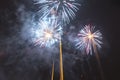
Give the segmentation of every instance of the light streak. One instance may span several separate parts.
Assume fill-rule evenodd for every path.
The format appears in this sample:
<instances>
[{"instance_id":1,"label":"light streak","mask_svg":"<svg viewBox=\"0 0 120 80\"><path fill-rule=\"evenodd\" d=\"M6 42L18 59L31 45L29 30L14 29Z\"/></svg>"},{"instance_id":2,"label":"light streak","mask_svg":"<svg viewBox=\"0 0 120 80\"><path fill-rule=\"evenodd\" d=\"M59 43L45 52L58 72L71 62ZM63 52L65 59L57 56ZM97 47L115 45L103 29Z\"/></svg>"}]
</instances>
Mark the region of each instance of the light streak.
<instances>
[{"instance_id":1,"label":"light streak","mask_svg":"<svg viewBox=\"0 0 120 80\"><path fill-rule=\"evenodd\" d=\"M75 11L76 12L80 9L77 7L81 5L75 0L37 0L36 3L37 4L41 5L40 6L40 10L39 8L38 14L40 15L40 19L41 19L49 15L55 15L60 16L58 17L62 19L61 22L62 20L65 24L70 22L70 19L74 19L75 15Z\"/></svg>"},{"instance_id":2,"label":"light streak","mask_svg":"<svg viewBox=\"0 0 120 80\"><path fill-rule=\"evenodd\" d=\"M54 45L54 44L60 40L62 33L62 28L60 24L58 24L57 20L52 20L51 18L49 19L47 20L49 21L45 20L41 20L39 23L39 27L33 31L35 35L35 37L33 41L35 44L35 46L39 45L41 47L50 47Z\"/></svg>"},{"instance_id":3,"label":"light streak","mask_svg":"<svg viewBox=\"0 0 120 80\"><path fill-rule=\"evenodd\" d=\"M95 31L94 29L96 28L94 26L86 25L85 26L83 29L82 28L78 34L78 37L75 41L77 42L76 45L77 48L83 51L87 51L86 52L88 55L89 53L92 54L93 46L93 42L95 44L97 48L101 48L102 40L101 42L102 38L102 35L99 30Z\"/></svg>"},{"instance_id":4,"label":"light streak","mask_svg":"<svg viewBox=\"0 0 120 80\"><path fill-rule=\"evenodd\" d=\"M54 63L53 61L52 70L51 80L54 80Z\"/></svg>"}]
</instances>

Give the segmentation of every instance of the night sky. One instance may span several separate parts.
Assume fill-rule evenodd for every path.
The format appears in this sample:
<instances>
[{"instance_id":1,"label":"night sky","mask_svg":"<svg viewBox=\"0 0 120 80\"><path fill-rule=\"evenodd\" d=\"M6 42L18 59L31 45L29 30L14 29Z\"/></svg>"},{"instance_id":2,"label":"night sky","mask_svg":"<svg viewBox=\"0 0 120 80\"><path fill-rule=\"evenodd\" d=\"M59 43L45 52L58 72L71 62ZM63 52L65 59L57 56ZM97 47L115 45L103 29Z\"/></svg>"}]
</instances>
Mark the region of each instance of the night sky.
<instances>
[{"instance_id":1,"label":"night sky","mask_svg":"<svg viewBox=\"0 0 120 80\"><path fill-rule=\"evenodd\" d=\"M59 80L59 49L57 48L53 49L41 49L38 47L34 47L32 43L30 43L27 31L27 27L32 26L31 20L33 15L37 12L38 8L38 4L36 6L32 0L0 0L0 80L50 80L51 74L51 70L52 62L53 58L55 62L55 75L54 80ZM105 80L120 80L120 47L119 49L120 41L119 37L120 30L119 32L120 22L120 2L116 0L84 0L80 1L82 6L78 8L80 9L79 10L76 14L76 16L75 20L71 20L71 23L64 27L65 34L62 39L63 43L63 50L64 80L101 80L99 71L96 59L94 54L86 56L87 55L83 55L77 50L74 47L71 39L69 39L72 35L76 34L79 29L81 28L80 26L87 24L91 24L99 27L97 27L98 30L99 28L103 35L103 43L102 49L98 52L100 53L99 55L104 74ZM75 28L71 29L71 24Z\"/></svg>"}]
</instances>

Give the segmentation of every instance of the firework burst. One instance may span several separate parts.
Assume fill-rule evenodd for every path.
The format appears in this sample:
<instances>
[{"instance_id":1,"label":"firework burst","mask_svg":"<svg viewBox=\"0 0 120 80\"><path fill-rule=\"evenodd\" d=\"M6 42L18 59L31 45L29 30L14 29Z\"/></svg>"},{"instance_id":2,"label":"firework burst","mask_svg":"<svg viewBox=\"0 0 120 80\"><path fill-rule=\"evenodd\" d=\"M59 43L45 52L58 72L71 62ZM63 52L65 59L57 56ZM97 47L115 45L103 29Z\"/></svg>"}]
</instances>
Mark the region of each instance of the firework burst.
<instances>
[{"instance_id":1,"label":"firework burst","mask_svg":"<svg viewBox=\"0 0 120 80\"><path fill-rule=\"evenodd\" d=\"M40 10L38 12L40 16L40 18L47 17L45 16L51 15L55 15L59 16L60 20L61 18L64 23L69 23L70 22L70 18L73 19L75 15L75 11L76 12L80 9L77 7L81 5L75 1L77 0L37 0L36 3L37 4L41 5L40 6Z\"/></svg>"},{"instance_id":2,"label":"firework burst","mask_svg":"<svg viewBox=\"0 0 120 80\"><path fill-rule=\"evenodd\" d=\"M102 35L99 30L95 31L95 27L94 26L86 25L85 26L83 29L82 28L78 34L78 37L75 41L77 42L76 47L83 51L84 49L88 55L89 53L92 54L92 51L94 47L95 44L97 48L101 48L102 40L101 42L102 38Z\"/></svg>"},{"instance_id":3,"label":"firework burst","mask_svg":"<svg viewBox=\"0 0 120 80\"><path fill-rule=\"evenodd\" d=\"M35 36L36 36L33 41L34 41L36 47L38 45L41 47L50 47L61 39L62 32L62 28L61 28L60 24L58 24L56 20L54 20L48 19L48 21L46 20L41 20L39 23L39 28L37 28L37 29L33 31Z\"/></svg>"}]
</instances>

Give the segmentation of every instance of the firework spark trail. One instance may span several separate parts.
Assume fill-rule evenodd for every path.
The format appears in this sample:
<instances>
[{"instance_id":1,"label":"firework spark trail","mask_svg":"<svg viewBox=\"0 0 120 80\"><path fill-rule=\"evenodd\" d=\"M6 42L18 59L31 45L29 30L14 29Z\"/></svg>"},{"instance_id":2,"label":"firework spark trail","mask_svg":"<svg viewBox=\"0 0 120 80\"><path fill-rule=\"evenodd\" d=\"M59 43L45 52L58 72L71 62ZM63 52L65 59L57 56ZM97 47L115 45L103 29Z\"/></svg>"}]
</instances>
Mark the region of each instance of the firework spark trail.
<instances>
[{"instance_id":1,"label":"firework spark trail","mask_svg":"<svg viewBox=\"0 0 120 80\"><path fill-rule=\"evenodd\" d=\"M98 66L100 71L101 79L101 80L105 80L104 74L100 60L96 46L94 42L93 41L93 46L96 58L98 62Z\"/></svg>"},{"instance_id":2,"label":"firework spark trail","mask_svg":"<svg viewBox=\"0 0 120 80\"><path fill-rule=\"evenodd\" d=\"M89 53L92 54L93 44L93 40L94 42L98 48L101 48L102 40L101 42L102 38L102 34L98 31L100 30L94 31L95 27L92 26L92 27L89 25L85 25L85 27L79 31L81 32L78 33L78 37L75 41L77 42L76 47L83 51L85 50L88 55Z\"/></svg>"},{"instance_id":3,"label":"firework spark trail","mask_svg":"<svg viewBox=\"0 0 120 80\"><path fill-rule=\"evenodd\" d=\"M52 70L51 80L54 80L54 63L53 61Z\"/></svg>"},{"instance_id":4,"label":"firework spark trail","mask_svg":"<svg viewBox=\"0 0 120 80\"><path fill-rule=\"evenodd\" d=\"M76 12L80 9L76 6L80 6L81 5L74 0L40 0L39 2L39 0L35 3L38 4L42 5L40 6L40 10L38 12L39 16L40 14L40 19L38 20L40 20L45 17L48 17L50 14L50 16L53 15L57 16L61 23L64 23L61 25L65 24L64 25L69 23L70 21L70 19L74 19L75 15L75 11ZM47 32L48 33L43 35L44 37L44 41L43 39L41 43L40 40L41 42L41 37L39 41L39 38L38 41L35 42L38 44L40 44L38 43L43 44L45 41L46 45L48 40L50 43L51 44L52 44L49 40L52 38L53 34L54 31L49 31L49 35L48 32L48 30L46 30ZM63 80L63 68L62 53L62 43L60 40L60 80ZM51 28L50 30L52 30Z\"/></svg>"},{"instance_id":5,"label":"firework spark trail","mask_svg":"<svg viewBox=\"0 0 120 80\"><path fill-rule=\"evenodd\" d=\"M40 45L41 48L44 44L45 47L50 47L56 42L60 41L60 80L63 80L63 68L62 53L62 45L61 41L62 29L60 25L61 24L58 24L56 20L53 19L51 22L51 19L47 21L41 21L40 25L42 25L42 26L38 32L36 33L40 34L36 40L38 41L35 41L35 45ZM54 74L53 69L54 71L54 66L52 69L52 74L51 79L53 80Z\"/></svg>"},{"instance_id":6,"label":"firework spark trail","mask_svg":"<svg viewBox=\"0 0 120 80\"><path fill-rule=\"evenodd\" d=\"M49 47L54 46L52 45L59 41L61 41L62 29L61 24L57 22L59 21L56 19L56 16L52 16L52 18L51 16L49 20L48 18L50 17L46 17L42 20L44 21L40 20L40 26L41 26L39 30L37 30L37 33L35 30L35 34L36 33L40 35L36 38L35 42L35 46L38 45L40 45L40 47L45 46L45 47ZM60 76L61 80L63 80L63 69L62 54L62 48L61 50L62 46L63 45L60 45ZM51 79L53 79L54 74L52 69L52 74ZM59 43L61 44L61 42ZM61 72L62 70L62 74Z\"/></svg>"},{"instance_id":7,"label":"firework spark trail","mask_svg":"<svg viewBox=\"0 0 120 80\"><path fill-rule=\"evenodd\" d=\"M64 76L62 75L64 75L63 70L63 65L62 52L62 43L60 39L60 80L64 80Z\"/></svg>"},{"instance_id":8,"label":"firework spark trail","mask_svg":"<svg viewBox=\"0 0 120 80\"><path fill-rule=\"evenodd\" d=\"M81 5L75 1L77 0L37 0L36 3L36 4L40 4L41 6L40 5L40 10L38 12L39 16L40 14L40 19L41 19L47 16L53 14L51 15L56 15L60 17L62 20L60 21L63 21L65 23L69 23L70 22L70 18L73 19L74 19L75 15L75 11L76 12L80 9L77 7Z\"/></svg>"},{"instance_id":9,"label":"firework spark trail","mask_svg":"<svg viewBox=\"0 0 120 80\"><path fill-rule=\"evenodd\" d=\"M34 41L36 47L38 45L41 47L45 47L43 46L48 47L54 46L52 45L59 41L62 34L62 26L61 28L60 24L58 24L56 20L52 20L50 18L47 22L46 20L40 21L39 26L39 28L34 31L33 31L36 36L33 41Z\"/></svg>"},{"instance_id":10,"label":"firework spark trail","mask_svg":"<svg viewBox=\"0 0 120 80\"><path fill-rule=\"evenodd\" d=\"M97 48L101 48L102 40L101 42L102 38L102 34L97 30L98 31L94 31L94 29L95 27L88 25L87 25L82 29L81 29L78 35L79 38L76 40L74 41L77 41L77 45L76 43L77 48L81 48L79 49L83 51L84 49L88 55L89 53L92 54L92 50L94 50L95 55L98 62L98 64L100 71L101 79L104 80L103 70L101 64L97 49Z\"/></svg>"}]
</instances>

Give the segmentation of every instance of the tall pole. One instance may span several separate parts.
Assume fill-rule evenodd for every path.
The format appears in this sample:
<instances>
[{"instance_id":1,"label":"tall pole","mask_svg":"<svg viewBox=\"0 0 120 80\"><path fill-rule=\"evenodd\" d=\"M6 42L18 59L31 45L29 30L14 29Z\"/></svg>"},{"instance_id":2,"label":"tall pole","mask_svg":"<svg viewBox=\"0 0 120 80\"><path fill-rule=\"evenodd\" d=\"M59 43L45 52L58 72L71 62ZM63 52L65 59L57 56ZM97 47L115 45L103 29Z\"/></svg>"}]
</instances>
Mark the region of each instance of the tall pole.
<instances>
[{"instance_id":1,"label":"tall pole","mask_svg":"<svg viewBox=\"0 0 120 80\"><path fill-rule=\"evenodd\" d=\"M54 63L53 61L52 70L51 80L54 80Z\"/></svg>"},{"instance_id":2,"label":"tall pole","mask_svg":"<svg viewBox=\"0 0 120 80\"><path fill-rule=\"evenodd\" d=\"M103 71L100 60L96 46L96 45L93 40L93 47L96 58L98 62L98 66L100 71L101 79L101 80L105 80Z\"/></svg>"},{"instance_id":3,"label":"tall pole","mask_svg":"<svg viewBox=\"0 0 120 80\"><path fill-rule=\"evenodd\" d=\"M62 53L62 43L60 38L60 80L64 80L63 77L63 66Z\"/></svg>"}]
</instances>

